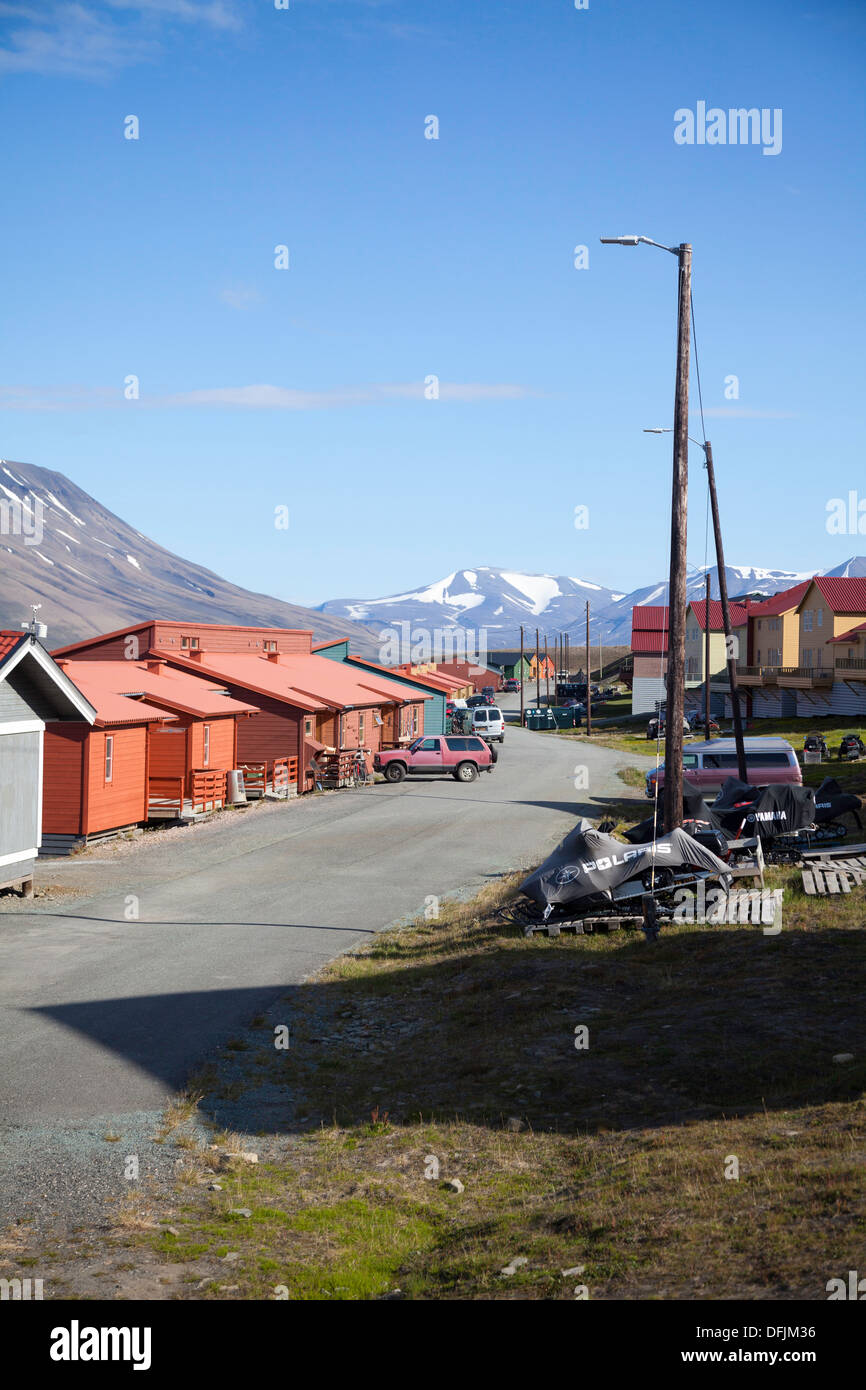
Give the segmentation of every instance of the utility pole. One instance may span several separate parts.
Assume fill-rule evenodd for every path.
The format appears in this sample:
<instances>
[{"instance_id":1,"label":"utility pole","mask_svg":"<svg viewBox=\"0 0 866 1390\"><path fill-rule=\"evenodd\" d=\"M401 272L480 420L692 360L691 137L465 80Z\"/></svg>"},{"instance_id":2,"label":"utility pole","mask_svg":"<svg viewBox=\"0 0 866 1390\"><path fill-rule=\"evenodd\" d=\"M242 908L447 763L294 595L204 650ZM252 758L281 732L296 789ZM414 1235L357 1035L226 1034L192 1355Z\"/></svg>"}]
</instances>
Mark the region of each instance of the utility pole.
<instances>
[{"instance_id":1,"label":"utility pole","mask_svg":"<svg viewBox=\"0 0 866 1390\"><path fill-rule=\"evenodd\" d=\"M704 687L705 709L705 740L710 741L710 595L711 591L709 570L706 577L705 624L705 668Z\"/></svg>"},{"instance_id":2,"label":"utility pole","mask_svg":"<svg viewBox=\"0 0 866 1390\"><path fill-rule=\"evenodd\" d=\"M524 686L525 682L524 661L524 625L520 626L520 661L519 672L520 694L520 722L522 728L524 724Z\"/></svg>"},{"instance_id":3,"label":"utility pole","mask_svg":"<svg viewBox=\"0 0 866 1390\"><path fill-rule=\"evenodd\" d=\"M536 629L536 706L540 709L540 659L539 636L539 629Z\"/></svg>"},{"instance_id":4,"label":"utility pole","mask_svg":"<svg viewBox=\"0 0 866 1390\"><path fill-rule=\"evenodd\" d=\"M548 707L550 706L550 678L549 673L548 640L547 634L545 636L544 650L545 658L546 698Z\"/></svg>"},{"instance_id":5,"label":"utility pole","mask_svg":"<svg viewBox=\"0 0 866 1390\"><path fill-rule=\"evenodd\" d=\"M586 665L587 669L586 692L586 733L588 737L591 733L591 701L590 678L590 661L591 657L590 636L590 604L588 600L586 603Z\"/></svg>"},{"instance_id":6,"label":"utility pole","mask_svg":"<svg viewBox=\"0 0 866 1390\"><path fill-rule=\"evenodd\" d=\"M688 421L690 336L691 276L692 246L683 242L678 248L678 307L677 362L673 431L673 462L669 596L669 635L668 642L664 801L664 824L666 832L682 825L683 735L685 681L685 629L687 582Z\"/></svg>"},{"instance_id":7,"label":"utility pole","mask_svg":"<svg viewBox=\"0 0 866 1390\"><path fill-rule=\"evenodd\" d=\"M719 586L724 628L729 682L738 764L738 774L741 781L748 782L744 744L742 721L737 682L735 645L731 626L722 538L711 443L707 440L704 446L714 532Z\"/></svg>"}]
</instances>

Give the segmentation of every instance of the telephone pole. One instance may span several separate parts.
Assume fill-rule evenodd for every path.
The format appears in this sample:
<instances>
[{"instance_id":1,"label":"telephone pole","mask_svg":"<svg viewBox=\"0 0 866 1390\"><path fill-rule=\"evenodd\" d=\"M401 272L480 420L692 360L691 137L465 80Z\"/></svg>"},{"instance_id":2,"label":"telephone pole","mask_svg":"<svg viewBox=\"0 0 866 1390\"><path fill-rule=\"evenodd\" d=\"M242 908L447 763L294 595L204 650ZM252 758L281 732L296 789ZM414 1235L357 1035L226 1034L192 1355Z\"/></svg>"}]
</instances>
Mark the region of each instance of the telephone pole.
<instances>
[{"instance_id":1,"label":"telephone pole","mask_svg":"<svg viewBox=\"0 0 866 1390\"><path fill-rule=\"evenodd\" d=\"M539 629L536 629L536 705L540 710L540 658L539 635Z\"/></svg>"},{"instance_id":2,"label":"telephone pole","mask_svg":"<svg viewBox=\"0 0 866 1390\"><path fill-rule=\"evenodd\" d=\"M710 591L710 575L707 571L706 580L705 621L705 668L704 687L705 709L705 740L710 741Z\"/></svg>"},{"instance_id":3,"label":"telephone pole","mask_svg":"<svg viewBox=\"0 0 866 1390\"><path fill-rule=\"evenodd\" d=\"M590 671L591 650L590 643L590 604L588 600L586 603L586 666L587 670L586 689L586 733L588 737L591 733L591 704Z\"/></svg>"},{"instance_id":4,"label":"telephone pole","mask_svg":"<svg viewBox=\"0 0 866 1390\"><path fill-rule=\"evenodd\" d=\"M665 830L669 831L682 824L683 731L685 682L686 549L688 480L688 409L692 246L686 242L671 247L642 236L630 235L599 239L604 243L633 247L643 244L651 245L675 255L678 261L678 301L677 356L673 436L673 461L669 598L664 801Z\"/></svg>"},{"instance_id":5,"label":"telephone pole","mask_svg":"<svg viewBox=\"0 0 866 1390\"><path fill-rule=\"evenodd\" d=\"M544 646L545 662L546 699L548 707L550 706L550 681L549 668L548 645L548 638L546 633Z\"/></svg>"},{"instance_id":6,"label":"telephone pole","mask_svg":"<svg viewBox=\"0 0 866 1390\"><path fill-rule=\"evenodd\" d=\"M520 726L524 727L524 686L525 682L524 661L524 625L520 626L520 660L519 673L520 695Z\"/></svg>"},{"instance_id":7,"label":"telephone pole","mask_svg":"<svg viewBox=\"0 0 866 1390\"><path fill-rule=\"evenodd\" d=\"M738 765L738 774L741 781L748 782L744 744L742 720L737 683L735 645L731 625L723 547L711 444L708 439L703 446L705 455L714 532L718 575L726 649L727 664Z\"/></svg>"},{"instance_id":8,"label":"telephone pole","mask_svg":"<svg viewBox=\"0 0 866 1390\"><path fill-rule=\"evenodd\" d=\"M689 363L690 356L691 245L684 243L679 246L677 364L673 432L673 462L667 682L664 801L664 822L666 833L682 824L683 736L685 681L685 628L687 581L686 545L687 541Z\"/></svg>"}]
</instances>

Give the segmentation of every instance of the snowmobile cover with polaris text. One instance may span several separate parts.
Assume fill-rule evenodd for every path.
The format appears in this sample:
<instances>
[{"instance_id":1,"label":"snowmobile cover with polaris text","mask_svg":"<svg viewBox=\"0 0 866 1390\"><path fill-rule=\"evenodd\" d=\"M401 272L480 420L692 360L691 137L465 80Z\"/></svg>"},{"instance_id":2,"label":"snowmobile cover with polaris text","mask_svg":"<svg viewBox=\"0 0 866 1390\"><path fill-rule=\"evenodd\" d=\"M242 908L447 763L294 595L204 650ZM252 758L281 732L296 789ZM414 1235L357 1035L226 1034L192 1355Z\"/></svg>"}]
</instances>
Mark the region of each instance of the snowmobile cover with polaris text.
<instances>
[{"instance_id":1,"label":"snowmobile cover with polaris text","mask_svg":"<svg viewBox=\"0 0 866 1390\"><path fill-rule=\"evenodd\" d=\"M594 829L587 820L581 820L552 853L521 885L521 892L543 907L559 904L571 904L599 894L609 897L621 885L654 869L688 870L727 877L729 872L726 864L679 828L646 846L633 846Z\"/></svg>"},{"instance_id":2,"label":"snowmobile cover with polaris text","mask_svg":"<svg viewBox=\"0 0 866 1390\"><path fill-rule=\"evenodd\" d=\"M759 788L748 785L735 778L727 778L711 808L729 835L757 835L763 839L769 839L814 825L816 820L815 792L812 788L789 784L778 784Z\"/></svg>"}]
</instances>

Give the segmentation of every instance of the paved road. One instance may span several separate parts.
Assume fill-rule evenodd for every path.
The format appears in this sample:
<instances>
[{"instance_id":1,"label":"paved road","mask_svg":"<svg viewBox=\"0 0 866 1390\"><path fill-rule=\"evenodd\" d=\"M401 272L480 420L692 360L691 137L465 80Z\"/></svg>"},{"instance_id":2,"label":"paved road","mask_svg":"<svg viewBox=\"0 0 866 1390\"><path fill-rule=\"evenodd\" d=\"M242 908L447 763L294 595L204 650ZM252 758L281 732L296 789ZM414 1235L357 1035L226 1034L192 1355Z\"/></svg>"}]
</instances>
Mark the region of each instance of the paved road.
<instances>
[{"instance_id":1,"label":"paved road","mask_svg":"<svg viewBox=\"0 0 866 1390\"><path fill-rule=\"evenodd\" d=\"M148 1147L155 1117L171 1092L183 1085L193 1065L285 990L370 933L423 910L427 895L470 894L495 876L536 861L563 836L579 811L598 816L603 799L623 795L616 769L648 760L510 727L495 772L465 786L448 779L372 787L264 807L189 831L177 830L96 866L86 858L41 873L58 881L99 883L99 894L28 911L0 912L0 1130L0 1216L59 1208L83 1213L118 1187L121 1155ZM578 760L588 768L590 792L574 790L574 768ZM122 1144L105 1144L107 1131L122 1135ZM106 1173L106 1149L113 1149L117 1160Z\"/></svg>"}]
</instances>

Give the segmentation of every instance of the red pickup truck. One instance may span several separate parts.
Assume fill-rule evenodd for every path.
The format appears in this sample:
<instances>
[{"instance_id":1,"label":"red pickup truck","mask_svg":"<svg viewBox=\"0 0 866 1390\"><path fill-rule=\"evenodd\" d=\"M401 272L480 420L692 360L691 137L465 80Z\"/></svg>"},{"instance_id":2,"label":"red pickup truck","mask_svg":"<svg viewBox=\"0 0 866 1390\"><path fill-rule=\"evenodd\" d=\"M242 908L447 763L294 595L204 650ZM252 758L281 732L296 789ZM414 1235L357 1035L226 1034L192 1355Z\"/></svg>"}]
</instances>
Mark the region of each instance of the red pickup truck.
<instances>
[{"instance_id":1,"label":"red pickup truck","mask_svg":"<svg viewBox=\"0 0 866 1390\"><path fill-rule=\"evenodd\" d=\"M467 736L426 736L417 739L405 748L377 752L374 757L374 769L383 773L386 780L393 783L402 781L409 775L452 775L461 782L470 782L476 779L480 770L492 772L497 759L491 747L480 737Z\"/></svg>"}]
</instances>

